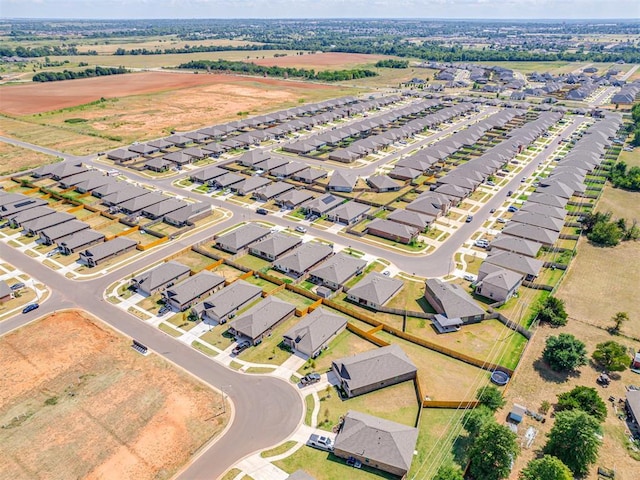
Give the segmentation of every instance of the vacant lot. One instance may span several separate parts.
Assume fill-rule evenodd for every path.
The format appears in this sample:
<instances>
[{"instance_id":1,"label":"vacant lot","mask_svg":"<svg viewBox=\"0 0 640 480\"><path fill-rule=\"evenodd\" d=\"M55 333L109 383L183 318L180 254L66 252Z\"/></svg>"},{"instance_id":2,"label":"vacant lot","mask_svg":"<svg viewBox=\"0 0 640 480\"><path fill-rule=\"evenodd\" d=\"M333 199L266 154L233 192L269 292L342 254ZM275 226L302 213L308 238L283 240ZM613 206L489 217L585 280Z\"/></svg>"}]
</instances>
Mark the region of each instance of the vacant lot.
<instances>
[{"instance_id":1,"label":"vacant lot","mask_svg":"<svg viewBox=\"0 0 640 480\"><path fill-rule=\"evenodd\" d=\"M260 65L275 66L324 70L350 69L359 64L374 64L380 59L391 58L384 55L380 55L332 52L300 55L296 55L296 52L290 52L287 56L275 58L267 58L256 60L248 60Z\"/></svg>"},{"instance_id":2,"label":"vacant lot","mask_svg":"<svg viewBox=\"0 0 640 480\"><path fill-rule=\"evenodd\" d=\"M0 175L4 175L25 170L58 161L56 157L31 150L22 148L5 143L0 143Z\"/></svg>"},{"instance_id":3,"label":"vacant lot","mask_svg":"<svg viewBox=\"0 0 640 480\"><path fill-rule=\"evenodd\" d=\"M143 357L130 348L128 340L78 312L67 312L54 315L0 338L0 363L3 373L0 377L0 442L3 446L3 461L0 465L0 478L170 478L193 454L222 429L227 420L219 411L219 395L155 355Z\"/></svg>"}]
</instances>

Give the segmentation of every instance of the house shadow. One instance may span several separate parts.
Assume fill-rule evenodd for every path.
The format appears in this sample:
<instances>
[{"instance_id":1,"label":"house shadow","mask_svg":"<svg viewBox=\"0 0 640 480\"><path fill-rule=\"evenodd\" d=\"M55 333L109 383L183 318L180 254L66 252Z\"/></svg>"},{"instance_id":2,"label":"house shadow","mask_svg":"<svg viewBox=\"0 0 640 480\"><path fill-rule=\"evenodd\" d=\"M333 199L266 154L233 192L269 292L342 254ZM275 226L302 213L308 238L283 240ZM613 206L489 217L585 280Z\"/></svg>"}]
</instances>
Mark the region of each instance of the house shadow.
<instances>
[{"instance_id":1,"label":"house shadow","mask_svg":"<svg viewBox=\"0 0 640 480\"><path fill-rule=\"evenodd\" d=\"M453 457L454 462L459 465L466 465L468 460L467 453L473 442L472 438L467 434L462 434L457 437L453 443L452 447Z\"/></svg>"},{"instance_id":2,"label":"house shadow","mask_svg":"<svg viewBox=\"0 0 640 480\"><path fill-rule=\"evenodd\" d=\"M383 471L370 467L363 462L360 470L368 473L370 477L376 476L375 477L380 479L397 480L399 477ZM331 462L338 463L342 465L346 465L346 460L337 456L333 453L328 453L327 460Z\"/></svg>"},{"instance_id":3,"label":"house shadow","mask_svg":"<svg viewBox=\"0 0 640 480\"><path fill-rule=\"evenodd\" d=\"M553 371L545 361L541 359L537 359L533 364L534 370L539 374L541 378L548 382L553 383L562 383L566 382L570 378L578 378L581 376L581 372L579 370L563 371Z\"/></svg>"}]
</instances>

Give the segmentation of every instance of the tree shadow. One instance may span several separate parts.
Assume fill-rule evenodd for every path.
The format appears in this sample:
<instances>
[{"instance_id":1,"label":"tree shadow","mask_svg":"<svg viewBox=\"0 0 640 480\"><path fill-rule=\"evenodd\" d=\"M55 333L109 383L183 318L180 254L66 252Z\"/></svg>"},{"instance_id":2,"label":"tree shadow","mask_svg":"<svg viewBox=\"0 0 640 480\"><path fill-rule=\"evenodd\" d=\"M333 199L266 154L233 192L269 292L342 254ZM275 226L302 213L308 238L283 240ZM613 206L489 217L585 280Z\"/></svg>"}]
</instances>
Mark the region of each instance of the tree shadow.
<instances>
[{"instance_id":1,"label":"tree shadow","mask_svg":"<svg viewBox=\"0 0 640 480\"><path fill-rule=\"evenodd\" d=\"M473 442L472 438L468 435L459 435L454 442L452 447L454 462L459 465L466 465L468 458L467 454L468 450Z\"/></svg>"},{"instance_id":2,"label":"tree shadow","mask_svg":"<svg viewBox=\"0 0 640 480\"><path fill-rule=\"evenodd\" d=\"M579 370L563 371L555 371L550 368L548 364L541 359L537 359L533 364L534 369L539 374L541 378L548 382L553 383L562 383L566 382L570 378L578 378L581 376L581 372Z\"/></svg>"}]
</instances>

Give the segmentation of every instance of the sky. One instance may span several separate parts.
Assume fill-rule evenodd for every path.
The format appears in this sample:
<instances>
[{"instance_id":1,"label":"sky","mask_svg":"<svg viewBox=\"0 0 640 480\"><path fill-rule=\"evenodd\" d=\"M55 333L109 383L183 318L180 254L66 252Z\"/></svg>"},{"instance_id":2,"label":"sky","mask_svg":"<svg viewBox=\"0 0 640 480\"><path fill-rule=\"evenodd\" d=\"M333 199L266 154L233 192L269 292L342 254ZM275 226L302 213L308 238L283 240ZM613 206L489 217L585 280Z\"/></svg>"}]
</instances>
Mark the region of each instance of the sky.
<instances>
[{"instance_id":1,"label":"sky","mask_svg":"<svg viewBox=\"0 0 640 480\"><path fill-rule=\"evenodd\" d=\"M635 0L0 0L0 18L93 18L116 19L181 18L441 18L496 19L638 19L640 15L640 0Z\"/></svg>"}]
</instances>

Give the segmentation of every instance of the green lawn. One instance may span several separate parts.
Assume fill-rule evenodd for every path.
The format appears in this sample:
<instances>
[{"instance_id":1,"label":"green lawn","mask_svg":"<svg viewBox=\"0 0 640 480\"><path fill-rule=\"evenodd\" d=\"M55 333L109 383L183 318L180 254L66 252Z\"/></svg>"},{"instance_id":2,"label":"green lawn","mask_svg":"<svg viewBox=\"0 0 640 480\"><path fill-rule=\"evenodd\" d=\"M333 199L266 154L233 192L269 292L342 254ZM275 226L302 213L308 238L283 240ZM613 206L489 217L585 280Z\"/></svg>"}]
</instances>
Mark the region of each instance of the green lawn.
<instances>
[{"instance_id":1,"label":"green lawn","mask_svg":"<svg viewBox=\"0 0 640 480\"><path fill-rule=\"evenodd\" d=\"M194 251L190 250L181 255L173 259L173 260L189 267L197 273L202 270L207 266L215 262L215 260L200 254Z\"/></svg>"},{"instance_id":2,"label":"green lawn","mask_svg":"<svg viewBox=\"0 0 640 480\"><path fill-rule=\"evenodd\" d=\"M317 358L306 363L298 371L302 376L312 371L321 372L326 372L331 368L331 364L334 360L371 350L377 348L376 345L362 338L355 334L345 330L339 334L336 338L331 341L328 349L324 350Z\"/></svg>"},{"instance_id":3,"label":"green lawn","mask_svg":"<svg viewBox=\"0 0 640 480\"><path fill-rule=\"evenodd\" d=\"M368 264L363 271L362 275L355 276L348 281L345 285L348 289L355 285L361 280L369 273L373 271L374 272L380 272L386 268L386 265L380 263L375 261Z\"/></svg>"},{"instance_id":4,"label":"green lawn","mask_svg":"<svg viewBox=\"0 0 640 480\"><path fill-rule=\"evenodd\" d=\"M246 277L245 281L254 285L262 287L264 291L268 293L278 287L278 285L274 283L268 281L260 277L251 276L247 278Z\"/></svg>"},{"instance_id":5,"label":"green lawn","mask_svg":"<svg viewBox=\"0 0 640 480\"><path fill-rule=\"evenodd\" d=\"M288 441L278 446L268 450L266 450L260 453L261 458L265 458L272 457L280 455L286 452L295 446L297 442L293 441Z\"/></svg>"},{"instance_id":6,"label":"green lawn","mask_svg":"<svg viewBox=\"0 0 640 480\"><path fill-rule=\"evenodd\" d=\"M270 268L271 263L263 259L250 254L248 254L233 260L237 263L251 269L255 271L259 271L265 268Z\"/></svg>"},{"instance_id":7,"label":"green lawn","mask_svg":"<svg viewBox=\"0 0 640 480\"><path fill-rule=\"evenodd\" d=\"M234 338L231 334L227 333L228 329L228 324L220 324L211 328L211 330L201 335L200 338L210 344L222 350L224 350L234 343Z\"/></svg>"},{"instance_id":8,"label":"green lawn","mask_svg":"<svg viewBox=\"0 0 640 480\"><path fill-rule=\"evenodd\" d=\"M275 296L283 300L293 304L298 307L302 307L308 306L314 303L315 301L311 299L295 293L291 291L285 289L275 294Z\"/></svg>"},{"instance_id":9,"label":"green lawn","mask_svg":"<svg viewBox=\"0 0 640 480\"><path fill-rule=\"evenodd\" d=\"M424 291L425 287L423 282L419 282L404 280L404 285L400 290L385 306L392 308L406 309L410 311L424 311L434 313L433 309L429 305L424 299Z\"/></svg>"},{"instance_id":10,"label":"green lawn","mask_svg":"<svg viewBox=\"0 0 640 480\"><path fill-rule=\"evenodd\" d=\"M281 365L284 361L288 359L291 354L289 350L279 347L283 340L283 334L299 322L301 318L294 315L280 324L272 331L271 335L267 337L258 345L247 349L240 354L238 358L245 361L253 363Z\"/></svg>"}]
</instances>

